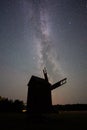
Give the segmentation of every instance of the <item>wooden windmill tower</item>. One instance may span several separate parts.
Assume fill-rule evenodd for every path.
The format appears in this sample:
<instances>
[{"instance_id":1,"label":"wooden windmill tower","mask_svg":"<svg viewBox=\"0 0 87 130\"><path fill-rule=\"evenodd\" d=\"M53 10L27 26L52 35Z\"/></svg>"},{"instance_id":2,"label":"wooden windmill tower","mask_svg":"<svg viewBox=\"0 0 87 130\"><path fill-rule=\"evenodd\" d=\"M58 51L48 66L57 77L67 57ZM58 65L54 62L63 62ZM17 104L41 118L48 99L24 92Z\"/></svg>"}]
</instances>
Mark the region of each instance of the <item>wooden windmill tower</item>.
<instances>
[{"instance_id":1,"label":"wooden windmill tower","mask_svg":"<svg viewBox=\"0 0 87 130\"><path fill-rule=\"evenodd\" d=\"M66 83L66 78L63 79L52 85L50 84L48 78L46 69L45 67L43 71L44 75L44 79L36 76L32 76L28 84L28 88L27 103L27 112L32 113L41 113L50 112L52 109L52 102L51 91L56 88L57 88Z\"/></svg>"}]
</instances>

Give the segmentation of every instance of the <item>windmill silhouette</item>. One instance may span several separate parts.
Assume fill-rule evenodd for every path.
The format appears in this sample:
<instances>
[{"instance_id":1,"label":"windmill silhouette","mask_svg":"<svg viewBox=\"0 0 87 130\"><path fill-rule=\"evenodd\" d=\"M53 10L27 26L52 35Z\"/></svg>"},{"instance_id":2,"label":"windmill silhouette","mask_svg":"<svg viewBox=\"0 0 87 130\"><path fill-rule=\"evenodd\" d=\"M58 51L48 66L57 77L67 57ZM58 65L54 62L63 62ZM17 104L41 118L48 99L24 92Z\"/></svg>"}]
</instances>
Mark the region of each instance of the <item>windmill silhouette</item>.
<instances>
[{"instance_id":1,"label":"windmill silhouette","mask_svg":"<svg viewBox=\"0 0 87 130\"><path fill-rule=\"evenodd\" d=\"M51 91L57 88L66 83L67 78L65 78L52 85L50 84L48 79L47 72L46 68L45 67L43 71L44 77L44 79L36 76L32 76L28 84L28 88L27 103L27 112L30 113L40 113L51 112L52 110L52 100Z\"/></svg>"}]
</instances>

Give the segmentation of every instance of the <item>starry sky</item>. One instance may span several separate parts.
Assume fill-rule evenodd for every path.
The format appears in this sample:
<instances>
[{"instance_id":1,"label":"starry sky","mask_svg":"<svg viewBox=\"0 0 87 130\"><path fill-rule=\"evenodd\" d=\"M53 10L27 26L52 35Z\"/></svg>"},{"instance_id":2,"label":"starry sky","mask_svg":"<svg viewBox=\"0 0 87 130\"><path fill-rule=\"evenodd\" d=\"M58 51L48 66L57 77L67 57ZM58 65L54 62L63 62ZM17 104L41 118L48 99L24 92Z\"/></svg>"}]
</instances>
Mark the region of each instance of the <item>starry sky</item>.
<instances>
[{"instance_id":1,"label":"starry sky","mask_svg":"<svg viewBox=\"0 0 87 130\"><path fill-rule=\"evenodd\" d=\"M46 67L47 69L49 80L52 84L66 77L67 77L67 83L64 85L52 91L52 104L64 104L83 103L87 103L87 0L0 0L0 96L7 97L14 100L17 99L23 100L25 103L27 99L27 91L28 89L27 84L31 76L35 75L43 78L43 68Z\"/></svg>"}]
</instances>

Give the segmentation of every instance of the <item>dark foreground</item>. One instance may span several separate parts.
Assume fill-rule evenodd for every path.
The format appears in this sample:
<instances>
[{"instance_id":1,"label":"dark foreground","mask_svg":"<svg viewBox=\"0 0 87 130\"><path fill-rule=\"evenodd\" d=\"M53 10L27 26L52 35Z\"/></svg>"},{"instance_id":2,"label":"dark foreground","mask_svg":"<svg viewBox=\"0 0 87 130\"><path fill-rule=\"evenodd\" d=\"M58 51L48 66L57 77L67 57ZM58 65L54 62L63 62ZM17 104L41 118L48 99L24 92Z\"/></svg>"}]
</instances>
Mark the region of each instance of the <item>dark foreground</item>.
<instances>
[{"instance_id":1,"label":"dark foreground","mask_svg":"<svg viewBox=\"0 0 87 130\"><path fill-rule=\"evenodd\" d=\"M27 113L0 113L0 130L5 130L3 129L10 130L35 130L33 129L38 130L46 129L50 130L48 129L56 130L54 129L61 130L87 130L87 112L61 112L58 114L45 114L41 116L43 117L30 117L32 116L27 117L26 114Z\"/></svg>"}]
</instances>

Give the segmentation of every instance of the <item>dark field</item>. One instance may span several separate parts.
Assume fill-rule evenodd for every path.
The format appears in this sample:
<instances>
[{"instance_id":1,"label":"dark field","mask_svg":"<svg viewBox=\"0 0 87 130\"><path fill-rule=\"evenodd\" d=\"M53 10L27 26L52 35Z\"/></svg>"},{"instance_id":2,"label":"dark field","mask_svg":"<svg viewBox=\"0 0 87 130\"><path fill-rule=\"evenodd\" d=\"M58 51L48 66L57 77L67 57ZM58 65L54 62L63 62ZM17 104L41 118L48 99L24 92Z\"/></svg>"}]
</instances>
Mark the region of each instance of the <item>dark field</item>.
<instances>
[{"instance_id":1,"label":"dark field","mask_svg":"<svg viewBox=\"0 0 87 130\"><path fill-rule=\"evenodd\" d=\"M32 130L36 129L34 130L49 129L47 130L51 129L56 130L54 129L61 130L87 130L87 112L59 112L59 114L50 114L44 115L41 117L37 117L35 118L31 117L27 117L25 113L0 113L0 130L5 130L3 129L10 130L31 130L32 128Z\"/></svg>"}]
</instances>

